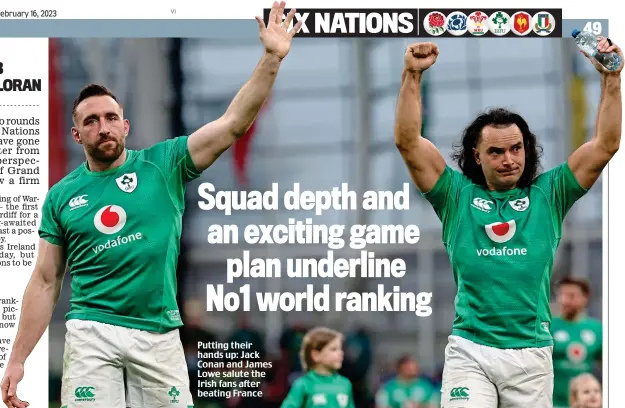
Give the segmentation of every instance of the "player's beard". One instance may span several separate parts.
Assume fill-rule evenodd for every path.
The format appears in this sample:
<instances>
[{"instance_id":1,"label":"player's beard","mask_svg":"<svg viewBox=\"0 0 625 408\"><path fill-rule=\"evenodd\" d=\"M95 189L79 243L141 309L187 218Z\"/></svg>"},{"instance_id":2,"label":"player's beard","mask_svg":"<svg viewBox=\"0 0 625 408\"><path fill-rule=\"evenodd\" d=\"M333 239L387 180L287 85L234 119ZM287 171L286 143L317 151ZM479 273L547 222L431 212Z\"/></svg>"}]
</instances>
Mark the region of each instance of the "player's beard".
<instances>
[{"instance_id":1,"label":"player's beard","mask_svg":"<svg viewBox=\"0 0 625 408\"><path fill-rule=\"evenodd\" d=\"M85 145L88 155L94 159L100 162L105 163L111 163L118 159L123 152L125 147L124 140L118 141L112 138L108 138L106 139L100 140L94 144ZM104 146L111 143L107 142L113 142L114 146Z\"/></svg>"},{"instance_id":2,"label":"player's beard","mask_svg":"<svg viewBox=\"0 0 625 408\"><path fill-rule=\"evenodd\" d=\"M582 310L572 308L570 309L564 309L561 313L563 317L567 320L572 321L577 319L578 317L582 312Z\"/></svg>"}]
</instances>

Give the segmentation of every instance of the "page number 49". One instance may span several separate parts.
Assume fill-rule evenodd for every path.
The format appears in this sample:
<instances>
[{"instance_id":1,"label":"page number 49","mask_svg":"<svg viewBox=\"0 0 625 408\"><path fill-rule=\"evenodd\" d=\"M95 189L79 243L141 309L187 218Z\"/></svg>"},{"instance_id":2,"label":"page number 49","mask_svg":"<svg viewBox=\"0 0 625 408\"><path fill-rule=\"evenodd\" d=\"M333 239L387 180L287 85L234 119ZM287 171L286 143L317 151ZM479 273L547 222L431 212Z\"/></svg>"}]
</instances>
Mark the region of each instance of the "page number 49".
<instances>
[{"instance_id":1,"label":"page number 49","mask_svg":"<svg viewBox=\"0 0 625 408\"><path fill-rule=\"evenodd\" d=\"M595 21L597 22L587 22L585 26L584 27L584 31L588 31L593 33L595 35L600 35L602 32L602 27L601 22Z\"/></svg>"}]
</instances>

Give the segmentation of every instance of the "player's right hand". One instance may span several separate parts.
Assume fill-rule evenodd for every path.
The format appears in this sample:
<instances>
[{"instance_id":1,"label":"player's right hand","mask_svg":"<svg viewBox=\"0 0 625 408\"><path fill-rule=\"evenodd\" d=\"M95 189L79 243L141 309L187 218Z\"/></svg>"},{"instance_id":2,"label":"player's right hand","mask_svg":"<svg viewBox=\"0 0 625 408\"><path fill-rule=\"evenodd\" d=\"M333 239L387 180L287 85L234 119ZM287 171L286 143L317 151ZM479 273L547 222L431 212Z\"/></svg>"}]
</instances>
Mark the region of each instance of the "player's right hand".
<instances>
[{"instance_id":1,"label":"player's right hand","mask_svg":"<svg viewBox=\"0 0 625 408\"><path fill-rule=\"evenodd\" d=\"M16 394L17 384L23 379L24 373L24 368L23 364L13 362L9 362L6 369L4 377L1 384L2 395L2 399L7 408L25 408L29 406L28 402L19 399Z\"/></svg>"},{"instance_id":2,"label":"player's right hand","mask_svg":"<svg viewBox=\"0 0 625 408\"><path fill-rule=\"evenodd\" d=\"M422 72L426 70L434 64L439 54L439 51L437 45L428 41L427 43L415 43L408 46L405 53L405 69L411 71Z\"/></svg>"}]
</instances>

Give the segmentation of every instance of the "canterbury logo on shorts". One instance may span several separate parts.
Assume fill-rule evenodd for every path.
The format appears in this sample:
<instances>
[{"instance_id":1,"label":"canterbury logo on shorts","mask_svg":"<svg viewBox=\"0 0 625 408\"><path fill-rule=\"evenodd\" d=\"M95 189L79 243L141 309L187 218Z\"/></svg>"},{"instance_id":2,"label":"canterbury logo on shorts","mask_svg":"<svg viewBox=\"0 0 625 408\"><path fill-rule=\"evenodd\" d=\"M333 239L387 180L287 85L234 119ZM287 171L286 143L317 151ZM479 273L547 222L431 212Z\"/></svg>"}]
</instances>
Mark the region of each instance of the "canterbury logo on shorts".
<instances>
[{"instance_id":1,"label":"canterbury logo on shorts","mask_svg":"<svg viewBox=\"0 0 625 408\"><path fill-rule=\"evenodd\" d=\"M469 398L469 388L467 387L456 387L451 390L450 395L450 400L467 399Z\"/></svg>"},{"instance_id":2,"label":"canterbury logo on shorts","mask_svg":"<svg viewBox=\"0 0 625 408\"><path fill-rule=\"evenodd\" d=\"M91 399L95 397L94 391L95 387L88 386L86 387L80 387L76 388L74 393L77 399L81 400L86 399Z\"/></svg>"}]
</instances>

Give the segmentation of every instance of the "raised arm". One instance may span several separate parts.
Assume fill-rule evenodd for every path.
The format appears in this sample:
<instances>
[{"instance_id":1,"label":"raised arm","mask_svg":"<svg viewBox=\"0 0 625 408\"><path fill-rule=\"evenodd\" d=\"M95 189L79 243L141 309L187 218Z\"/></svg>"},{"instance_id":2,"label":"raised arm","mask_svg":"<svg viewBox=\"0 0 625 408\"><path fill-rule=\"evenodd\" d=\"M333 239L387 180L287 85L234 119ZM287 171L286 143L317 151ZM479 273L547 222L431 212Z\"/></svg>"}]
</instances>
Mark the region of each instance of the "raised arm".
<instances>
[{"instance_id":1,"label":"raised arm","mask_svg":"<svg viewBox=\"0 0 625 408\"><path fill-rule=\"evenodd\" d=\"M52 314L59 297L66 265L64 250L61 246L54 245L43 239L40 239L36 264L31 278L24 293L18 330L2 383L2 395L4 403L9 407L20 408L25 405L21 404L16 395L17 384L22 380L24 373L24 363L47 328L51 320Z\"/></svg>"},{"instance_id":2,"label":"raised arm","mask_svg":"<svg viewBox=\"0 0 625 408\"><path fill-rule=\"evenodd\" d=\"M433 144L422 136L422 105L420 89L423 72L436 62L439 52L437 46L432 43L416 43L408 47L405 54L405 65L403 70L400 90L396 110L395 133L395 143L410 173L412 179L421 192L429 192L434 186L445 169L446 164L444 158Z\"/></svg>"},{"instance_id":3,"label":"raised arm","mask_svg":"<svg viewBox=\"0 0 625 408\"><path fill-rule=\"evenodd\" d=\"M283 23L282 18L286 2L274 2L271 10L267 27L260 17L256 17L260 32L260 38L265 50L252 76L248 81L239 91L222 117L205 125L191 135L188 140L188 148L194 164L198 170L202 171L207 168L240 137L244 135L251 125L268 97L275 81L281 63L288 53L290 49L292 39L301 26L301 22L297 23L290 32L288 30L296 11L292 8Z\"/></svg>"},{"instance_id":4,"label":"raised arm","mask_svg":"<svg viewBox=\"0 0 625 408\"><path fill-rule=\"evenodd\" d=\"M619 149L621 136L622 116L621 80L620 73L623 67L623 62L616 71L608 71L593 58L586 55L601 74L601 97L595 125L595 131L592 139L577 149L570 157L568 161L571 170L582 187L588 189L594 185L602 171ZM601 38L597 47L600 52L617 52L623 59L623 54L619 47L615 44L610 45L607 38Z\"/></svg>"}]
</instances>

